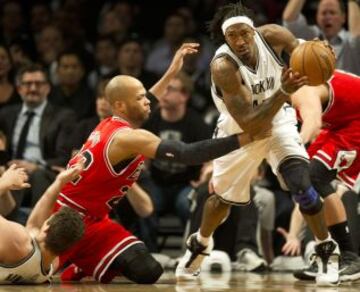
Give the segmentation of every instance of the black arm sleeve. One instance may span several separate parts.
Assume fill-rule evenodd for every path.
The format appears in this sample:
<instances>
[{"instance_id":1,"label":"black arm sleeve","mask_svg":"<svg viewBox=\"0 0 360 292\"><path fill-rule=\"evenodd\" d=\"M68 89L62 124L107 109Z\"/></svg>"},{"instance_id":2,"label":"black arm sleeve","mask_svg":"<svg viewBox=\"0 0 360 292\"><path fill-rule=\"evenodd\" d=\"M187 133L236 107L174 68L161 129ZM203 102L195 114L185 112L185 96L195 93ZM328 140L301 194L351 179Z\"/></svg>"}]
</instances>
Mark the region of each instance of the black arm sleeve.
<instances>
[{"instance_id":1,"label":"black arm sleeve","mask_svg":"<svg viewBox=\"0 0 360 292\"><path fill-rule=\"evenodd\" d=\"M239 148L240 147L237 135L233 135L223 138L211 139L203 140L198 142L187 144L180 141L168 140L162 140L157 149L155 159L166 160L170 161L179 162L189 165L199 165L203 163L219 157L224 155Z\"/></svg>"}]
</instances>

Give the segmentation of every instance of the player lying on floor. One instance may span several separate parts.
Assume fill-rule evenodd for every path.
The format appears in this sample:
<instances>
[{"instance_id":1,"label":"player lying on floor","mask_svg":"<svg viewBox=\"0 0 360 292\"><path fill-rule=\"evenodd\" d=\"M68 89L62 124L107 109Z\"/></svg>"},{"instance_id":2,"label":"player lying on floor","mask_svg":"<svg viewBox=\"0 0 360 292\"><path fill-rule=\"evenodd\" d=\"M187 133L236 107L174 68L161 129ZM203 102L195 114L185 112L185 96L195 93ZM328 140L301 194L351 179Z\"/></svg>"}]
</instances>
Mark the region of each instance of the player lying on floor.
<instances>
[{"instance_id":1,"label":"player lying on floor","mask_svg":"<svg viewBox=\"0 0 360 292\"><path fill-rule=\"evenodd\" d=\"M84 167L78 164L73 167L59 174L54 182L49 187L35 206L31 214L25 227L17 223L6 220L4 217L0 216L0 284L38 284L46 282L51 279L53 268L56 264L58 254L66 250L82 237L84 228L82 219L79 213L67 207L63 207L60 211L53 215L50 214L58 194L63 185L77 177ZM14 164L6 171L0 179L0 190L3 191L13 190L26 188L31 186L27 182L28 177L23 168L17 168Z\"/></svg>"}]
</instances>

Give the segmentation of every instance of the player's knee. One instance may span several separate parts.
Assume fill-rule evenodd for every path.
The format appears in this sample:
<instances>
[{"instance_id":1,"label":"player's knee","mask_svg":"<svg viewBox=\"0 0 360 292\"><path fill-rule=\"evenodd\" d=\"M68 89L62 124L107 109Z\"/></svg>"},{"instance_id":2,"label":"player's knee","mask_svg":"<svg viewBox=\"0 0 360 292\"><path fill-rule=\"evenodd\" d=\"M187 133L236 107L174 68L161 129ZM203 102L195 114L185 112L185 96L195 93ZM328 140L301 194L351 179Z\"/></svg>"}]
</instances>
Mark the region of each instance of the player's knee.
<instances>
[{"instance_id":1,"label":"player's knee","mask_svg":"<svg viewBox=\"0 0 360 292\"><path fill-rule=\"evenodd\" d=\"M130 280L136 283L141 284L153 284L159 279L163 272L163 269L159 262L154 259L144 245L135 245L131 247L124 253L117 258L115 260L112 265L113 268L120 270L123 275Z\"/></svg>"},{"instance_id":2,"label":"player's knee","mask_svg":"<svg viewBox=\"0 0 360 292\"><path fill-rule=\"evenodd\" d=\"M312 215L318 213L322 207L322 203L318 194L316 190L312 185L310 180L309 169L309 164L303 160L294 158L287 160L281 164L279 170L287 186L294 197L295 201L299 204L301 212L305 214Z\"/></svg>"},{"instance_id":3,"label":"player's knee","mask_svg":"<svg viewBox=\"0 0 360 292\"><path fill-rule=\"evenodd\" d=\"M321 162L316 160L312 160L310 164L310 174L311 182L314 187L321 197L325 199L327 197L335 192L335 189L332 187L331 182L336 176L336 171L334 170L328 170Z\"/></svg>"},{"instance_id":4,"label":"player's knee","mask_svg":"<svg viewBox=\"0 0 360 292\"><path fill-rule=\"evenodd\" d=\"M163 272L163 269L159 262L157 262L150 254L145 257L138 257L133 260L130 267L132 271L130 280L134 281L135 283L142 284L153 284L159 279Z\"/></svg>"}]
</instances>

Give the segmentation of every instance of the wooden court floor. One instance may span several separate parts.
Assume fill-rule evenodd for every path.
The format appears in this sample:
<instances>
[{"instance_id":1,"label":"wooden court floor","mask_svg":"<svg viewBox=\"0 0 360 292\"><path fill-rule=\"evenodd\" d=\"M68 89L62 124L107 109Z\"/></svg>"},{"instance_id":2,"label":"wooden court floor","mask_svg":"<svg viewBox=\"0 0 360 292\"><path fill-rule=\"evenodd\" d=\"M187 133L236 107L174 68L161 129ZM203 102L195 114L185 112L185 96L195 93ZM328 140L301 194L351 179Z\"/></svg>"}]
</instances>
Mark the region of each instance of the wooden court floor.
<instances>
[{"instance_id":1,"label":"wooden court floor","mask_svg":"<svg viewBox=\"0 0 360 292\"><path fill-rule=\"evenodd\" d=\"M6 291L43 292L47 291L56 292L64 291L65 292L127 292L142 292L146 291L151 292L156 291L173 292L195 292L214 291L218 292L223 291L240 291L293 292L325 292L332 291L351 292L360 291L360 282L349 284L345 284L335 287L316 287L314 283L295 280L290 273L272 273L260 275L251 273L237 273L210 274L202 273L200 283L196 284L176 284L173 271L164 274L157 284L153 285L137 285L124 281L120 278L116 278L114 283L105 285L94 282L90 280L84 280L80 283L68 284L60 284L56 278L52 285L30 286L18 286L0 285L0 292Z\"/></svg>"}]
</instances>

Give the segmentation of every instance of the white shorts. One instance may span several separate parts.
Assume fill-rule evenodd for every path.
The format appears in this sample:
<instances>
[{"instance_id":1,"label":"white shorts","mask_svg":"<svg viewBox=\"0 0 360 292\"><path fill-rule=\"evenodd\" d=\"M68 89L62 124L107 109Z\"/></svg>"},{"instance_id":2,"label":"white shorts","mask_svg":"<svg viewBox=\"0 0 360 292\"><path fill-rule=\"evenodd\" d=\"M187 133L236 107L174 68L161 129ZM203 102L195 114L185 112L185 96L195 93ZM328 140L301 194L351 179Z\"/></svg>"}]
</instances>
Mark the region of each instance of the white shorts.
<instances>
[{"instance_id":1,"label":"white shorts","mask_svg":"<svg viewBox=\"0 0 360 292\"><path fill-rule=\"evenodd\" d=\"M301 141L299 134L295 125L290 124L280 126L272 130L272 135L268 138L253 142L243 147L213 161L214 167L212 181L215 192L224 202L237 205L248 204L250 200L250 185L251 181L258 172L258 167L265 158L272 168L273 172L278 176L278 167L281 162L292 157L298 157L308 160L308 155ZM222 137L223 132L219 129L217 133L217 137Z\"/></svg>"}]
</instances>

